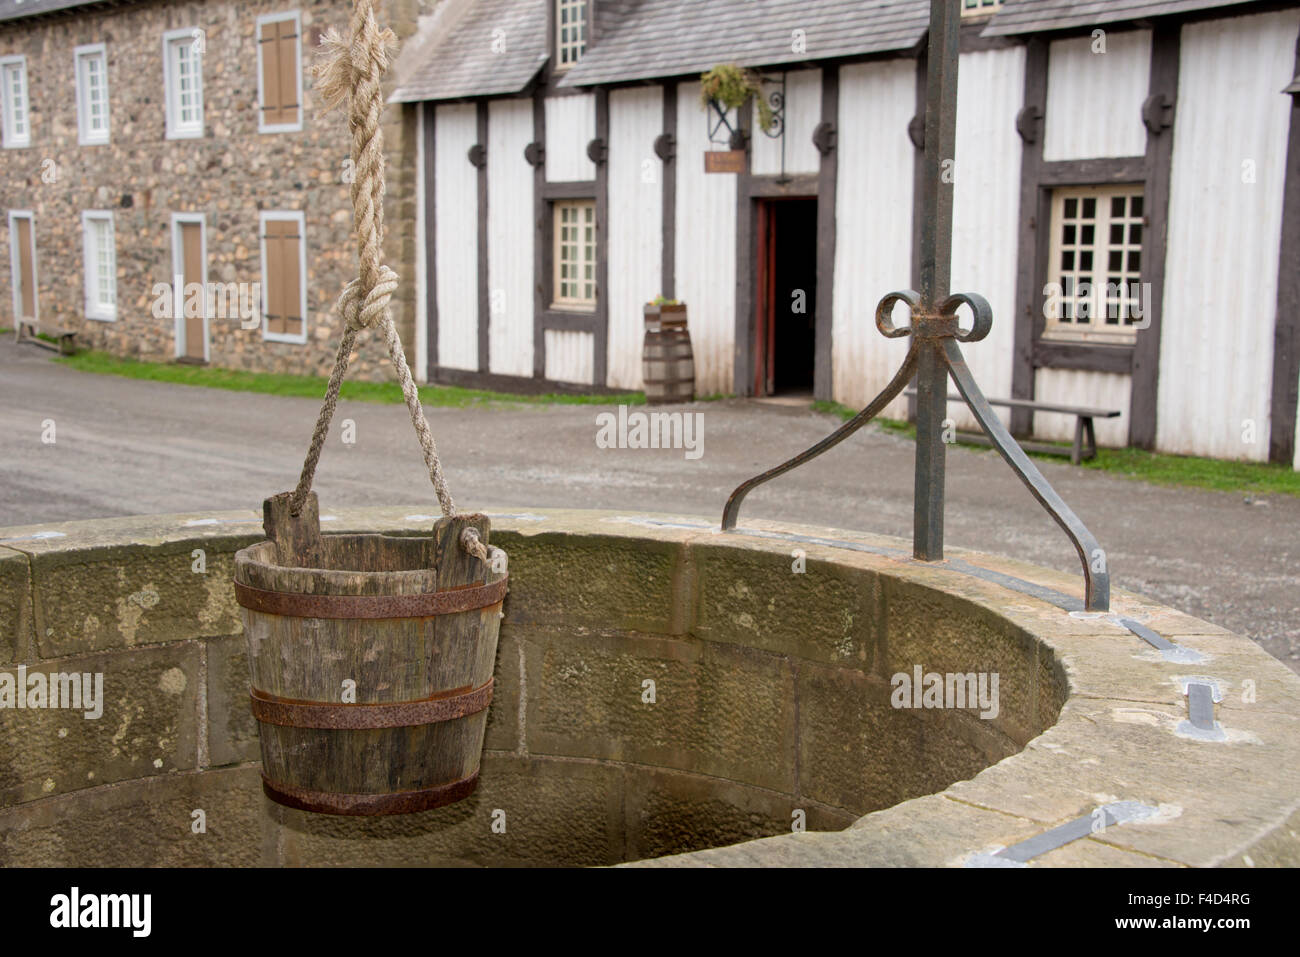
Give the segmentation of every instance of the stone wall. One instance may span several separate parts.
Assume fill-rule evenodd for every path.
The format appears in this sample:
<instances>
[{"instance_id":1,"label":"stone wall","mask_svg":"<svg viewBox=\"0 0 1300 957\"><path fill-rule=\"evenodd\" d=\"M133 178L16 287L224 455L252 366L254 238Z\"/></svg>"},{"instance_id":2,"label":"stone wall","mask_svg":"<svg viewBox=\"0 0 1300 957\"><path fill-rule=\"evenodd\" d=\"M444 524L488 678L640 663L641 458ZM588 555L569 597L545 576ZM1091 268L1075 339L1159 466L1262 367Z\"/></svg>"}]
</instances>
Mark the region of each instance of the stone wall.
<instances>
[{"instance_id":1,"label":"stone wall","mask_svg":"<svg viewBox=\"0 0 1300 957\"><path fill-rule=\"evenodd\" d=\"M307 261L307 343L264 342L261 329L243 330L236 318L210 320L210 359L214 366L321 375L331 368L340 328L330 309L357 266L348 186L343 175L351 144L344 115L323 112L311 89L310 69L321 34L330 26L346 30L351 0L209 0L205 2L145 1L0 25L0 55L23 54L27 57L32 146L0 150L0 209L34 212L40 319L56 326L77 330L79 343L125 356L167 361L176 355L175 321L153 316L154 285L173 281L171 212L206 212L209 281L261 283L259 210L305 211ZM415 257L415 115L412 108L394 105L387 108L384 127L388 162L386 260L403 281L394 299L394 314L409 355L414 347ZM297 11L302 15L303 131L283 133L258 133L256 18L261 14ZM204 30L203 84L205 136L197 139L166 140L162 48L164 31L191 27ZM109 323L85 318L82 210L112 209L116 221L118 319ZM106 43L111 117L109 145L79 146L73 65L76 45ZM381 339L363 342L352 374L370 379L392 376ZM381 0L381 18L403 38L415 31L417 0ZM13 291L7 226L0 241L0 325L12 325Z\"/></svg>"},{"instance_id":2,"label":"stone wall","mask_svg":"<svg viewBox=\"0 0 1300 957\"><path fill-rule=\"evenodd\" d=\"M256 726L249 712L247 658L230 580L234 551L263 537L253 512L108 520L0 530L0 672L104 672L104 716L90 721L70 710L0 710L0 865L598 865L653 858L660 864L960 864L978 852L1022 841L1087 813L1101 800L1139 801L1157 812L1149 822L1116 826L1045 854L1035 865L1294 864L1300 717L1300 679L1247 640L1127 593L1115 594L1115 612L1157 631L1197 660L1164 658L1114 618L1074 615L1004 584L1016 580L1067 595L1079 587L1073 577L975 553L954 553L954 561L1001 576L1002 585L945 565L918 565L904 541L821 529L778 528L805 552L803 571L794 568L791 540L771 524L721 538L706 525L602 513L541 511L494 517L493 541L509 553L511 584L502 630L479 789L462 803L419 814L367 819L304 814L275 805L261 795ZM919 664L927 671L989 671L1001 674L999 714L983 721L968 709L911 710L892 707L890 676ZM1200 740L1176 731L1184 708L1179 677L1203 675L1226 691L1216 710L1223 740ZM326 530L418 534L429 519L397 509L361 509L326 516ZM1248 703L1227 692L1248 679L1254 692ZM790 833L800 811L807 832ZM207 829L193 832L198 809Z\"/></svg>"}]
</instances>

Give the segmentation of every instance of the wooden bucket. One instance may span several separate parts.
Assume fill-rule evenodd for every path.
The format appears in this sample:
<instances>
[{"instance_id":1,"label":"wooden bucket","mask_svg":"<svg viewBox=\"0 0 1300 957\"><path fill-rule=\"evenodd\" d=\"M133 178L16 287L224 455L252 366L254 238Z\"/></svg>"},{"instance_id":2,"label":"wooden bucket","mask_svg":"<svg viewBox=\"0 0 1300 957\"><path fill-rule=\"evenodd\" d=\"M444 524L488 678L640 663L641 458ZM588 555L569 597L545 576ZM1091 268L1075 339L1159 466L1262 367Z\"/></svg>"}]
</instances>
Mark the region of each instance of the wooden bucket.
<instances>
[{"instance_id":1,"label":"wooden bucket","mask_svg":"<svg viewBox=\"0 0 1300 957\"><path fill-rule=\"evenodd\" d=\"M643 346L643 378L647 404L683 403L693 401L695 386L693 352L686 317L686 306L680 305L645 306L646 329Z\"/></svg>"},{"instance_id":2,"label":"wooden bucket","mask_svg":"<svg viewBox=\"0 0 1300 957\"><path fill-rule=\"evenodd\" d=\"M486 546L490 524L484 515L462 515L438 520L430 537L401 537L378 534L320 535L315 493L289 528L286 494L266 501L268 540L241 550L235 557L235 584L249 650L252 710L259 723L264 792L274 801L298 809L331 814L376 815L422 811L458 801L472 793L477 783L507 575L465 552L458 542L463 528L473 526Z\"/></svg>"}]
</instances>

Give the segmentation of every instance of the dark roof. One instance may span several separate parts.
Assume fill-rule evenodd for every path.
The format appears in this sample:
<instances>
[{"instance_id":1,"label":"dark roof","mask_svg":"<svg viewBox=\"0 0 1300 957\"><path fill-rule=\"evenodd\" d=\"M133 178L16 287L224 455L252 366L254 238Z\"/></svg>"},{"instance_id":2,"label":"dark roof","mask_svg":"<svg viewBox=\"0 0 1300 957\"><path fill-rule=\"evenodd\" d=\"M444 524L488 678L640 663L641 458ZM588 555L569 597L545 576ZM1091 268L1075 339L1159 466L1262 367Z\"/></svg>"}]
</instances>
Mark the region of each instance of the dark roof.
<instances>
[{"instance_id":1,"label":"dark roof","mask_svg":"<svg viewBox=\"0 0 1300 957\"><path fill-rule=\"evenodd\" d=\"M928 28L928 0L671 0L624 0L617 11L602 17L599 12L607 3L597 3L598 18L594 43L560 83L566 87L701 73L720 63L735 62L743 66L770 66L854 55L914 49ZM800 53L791 48L795 29L804 31L806 49Z\"/></svg>"},{"instance_id":2,"label":"dark roof","mask_svg":"<svg viewBox=\"0 0 1300 957\"><path fill-rule=\"evenodd\" d=\"M1027 33L1089 26L1242 4L1252 0L1004 0L1003 6L992 18L983 35L989 36Z\"/></svg>"},{"instance_id":3,"label":"dark roof","mask_svg":"<svg viewBox=\"0 0 1300 957\"><path fill-rule=\"evenodd\" d=\"M0 0L0 21L13 20L69 10L73 8L105 4L108 0Z\"/></svg>"},{"instance_id":4,"label":"dark roof","mask_svg":"<svg viewBox=\"0 0 1300 957\"><path fill-rule=\"evenodd\" d=\"M394 102L453 99L461 97L518 93L535 77L547 58L547 0L473 0L460 18L446 25L446 33L424 52L422 64L411 71L401 82L390 98ZM493 52L494 39L504 39L504 52Z\"/></svg>"}]
</instances>

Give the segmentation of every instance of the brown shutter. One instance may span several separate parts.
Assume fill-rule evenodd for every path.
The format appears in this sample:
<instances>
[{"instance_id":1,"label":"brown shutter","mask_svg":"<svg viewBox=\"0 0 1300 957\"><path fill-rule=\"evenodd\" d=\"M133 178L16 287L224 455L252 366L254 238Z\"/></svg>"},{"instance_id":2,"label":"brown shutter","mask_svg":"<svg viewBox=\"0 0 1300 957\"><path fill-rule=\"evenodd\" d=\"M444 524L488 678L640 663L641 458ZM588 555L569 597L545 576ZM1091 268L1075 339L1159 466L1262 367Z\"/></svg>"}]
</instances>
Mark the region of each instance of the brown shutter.
<instances>
[{"instance_id":1,"label":"brown shutter","mask_svg":"<svg viewBox=\"0 0 1300 957\"><path fill-rule=\"evenodd\" d=\"M278 38L279 22L260 24L258 38L262 67L261 78L262 100L260 107L264 126L283 122L282 117L280 90L280 78L281 74L280 55L281 49Z\"/></svg>"},{"instance_id":2,"label":"brown shutter","mask_svg":"<svg viewBox=\"0 0 1300 957\"><path fill-rule=\"evenodd\" d=\"M203 315L207 309L207 290L205 286L202 312L197 316L190 316L188 310L189 297L187 290L191 283L204 283L204 274L202 256L202 228L199 223L183 222L180 226L183 276L182 281L183 320L185 331L186 357L201 360L205 359L204 322Z\"/></svg>"},{"instance_id":3,"label":"brown shutter","mask_svg":"<svg viewBox=\"0 0 1300 957\"><path fill-rule=\"evenodd\" d=\"M278 48L280 123L290 124L298 122L300 106L298 101L299 55L299 40L295 20L285 20L278 23L279 30L277 44Z\"/></svg>"},{"instance_id":4,"label":"brown shutter","mask_svg":"<svg viewBox=\"0 0 1300 957\"><path fill-rule=\"evenodd\" d=\"M27 319L35 319L34 267L32 253L32 222L29 218L21 217L14 220L17 230L19 270L20 304L22 315L18 318Z\"/></svg>"},{"instance_id":5,"label":"brown shutter","mask_svg":"<svg viewBox=\"0 0 1300 957\"><path fill-rule=\"evenodd\" d=\"M289 335L301 335L304 328L302 309L302 281L300 260L302 237L296 220L271 220L266 222L266 231L263 237L266 247L266 273L264 278L267 288L267 332Z\"/></svg>"},{"instance_id":6,"label":"brown shutter","mask_svg":"<svg viewBox=\"0 0 1300 957\"><path fill-rule=\"evenodd\" d=\"M302 241L297 220L280 222L283 229L281 242L284 270L283 301L285 332L290 335L301 335L305 327L302 312L302 284L303 278L300 273L300 249Z\"/></svg>"}]
</instances>

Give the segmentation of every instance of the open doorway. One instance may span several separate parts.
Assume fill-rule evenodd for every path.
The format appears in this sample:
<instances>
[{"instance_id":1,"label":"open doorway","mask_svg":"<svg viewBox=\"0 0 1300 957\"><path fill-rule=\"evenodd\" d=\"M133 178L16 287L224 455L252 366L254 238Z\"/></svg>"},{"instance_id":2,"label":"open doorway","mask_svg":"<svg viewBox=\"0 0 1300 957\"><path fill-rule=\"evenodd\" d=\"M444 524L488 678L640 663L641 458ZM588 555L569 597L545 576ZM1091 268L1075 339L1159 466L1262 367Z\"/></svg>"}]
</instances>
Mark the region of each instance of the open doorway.
<instances>
[{"instance_id":1,"label":"open doorway","mask_svg":"<svg viewBox=\"0 0 1300 957\"><path fill-rule=\"evenodd\" d=\"M756 304L756 354L754 395L812 396L814 386L817 265L817 201L815 196L758 200L758 250Z\"/></svg>"}]
</instances>

